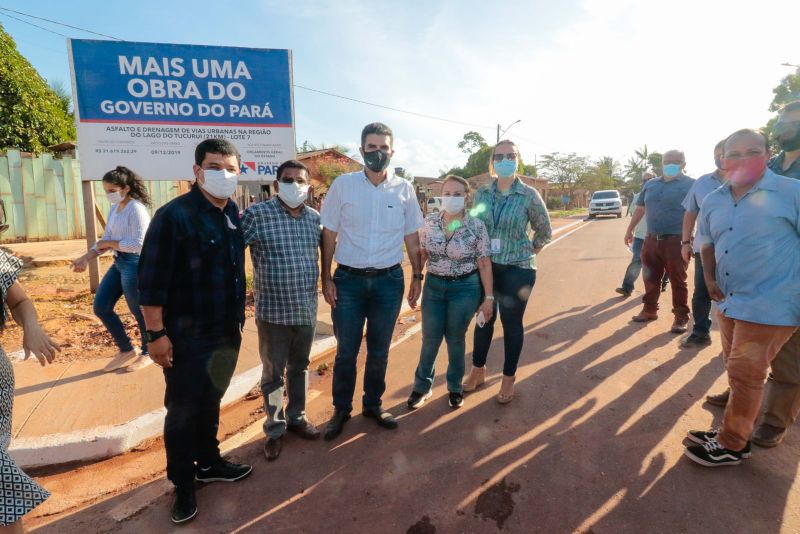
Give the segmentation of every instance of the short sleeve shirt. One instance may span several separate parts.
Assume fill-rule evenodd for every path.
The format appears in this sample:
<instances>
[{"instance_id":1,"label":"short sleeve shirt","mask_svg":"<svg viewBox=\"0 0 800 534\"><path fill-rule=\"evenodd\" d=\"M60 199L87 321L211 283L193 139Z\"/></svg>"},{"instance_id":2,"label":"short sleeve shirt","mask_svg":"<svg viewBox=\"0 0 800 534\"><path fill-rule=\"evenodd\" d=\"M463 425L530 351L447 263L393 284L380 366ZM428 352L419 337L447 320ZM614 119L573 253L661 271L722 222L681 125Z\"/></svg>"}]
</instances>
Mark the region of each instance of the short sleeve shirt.
<instances>
[{"instance_id":1,"label":"short sleeve shirt","mask_svg":"<svg viewBox=\"0 0 800 534\"><path fill-rule=\"evenodd\" d=\"M668 235L682 235L683 218L685 210L682 204L695 180L685 175L680 175L671 180L667 181L660 177L649 180L643 188L637 201L637 205L645 207L645 215L647 223L647 230L649 234Z\"/></svg>"},{"instance_id":2,"label":"short sleeve shirt","mask_svg":"<svg viewBox=\"0 0 800 534\"><path fill-rule=\"evenodd\" d=\"M459 276L474 272L478 269L477 259L490 256L490 242L487 230L483 222L473 217L465 216L462 221L456 221L451 228L452 234L448 238L441 212L427 215L425 225L420 231L420 240L422 248L427 252L429 258L428 272L435 275L452 277Z\"/></svg>"},{"instance_id":3,"label":"short sleeve shirt","mask_svg":"<svg viewBox=\"0 0 800 534\"><path fill-rule=\"evenodd\" d=\"M682 204L686 212L693 213L699 213L703 200L712 192L721 186L723 182L718 175L714 172L702 176L695 181L686 196ZM696 237L694 244L694 252L699 253L701 240ZM698 224L697 233L701 233L704 227L702 224Z\"/></svg>"}]
</instances>

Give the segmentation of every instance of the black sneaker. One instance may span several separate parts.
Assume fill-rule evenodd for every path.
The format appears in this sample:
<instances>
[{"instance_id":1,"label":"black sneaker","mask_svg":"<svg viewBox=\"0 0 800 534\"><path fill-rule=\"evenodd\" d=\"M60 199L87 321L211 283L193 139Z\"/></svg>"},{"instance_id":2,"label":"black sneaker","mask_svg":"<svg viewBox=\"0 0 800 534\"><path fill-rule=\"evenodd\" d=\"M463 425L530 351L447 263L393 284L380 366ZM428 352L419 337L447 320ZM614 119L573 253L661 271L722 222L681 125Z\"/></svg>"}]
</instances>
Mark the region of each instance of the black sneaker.
<instances>
[{"instance_id":1,"label":"black sneaker","mask_svg":"<svg viewBox=\"0 0 800 534\"><path fill-rule=\"evenodd\" d=\"M687 438L694 443L701 445L703 445L712 441L716 441L718 434L718 430L703 431L695 430L687 432ZM746 459L751 457L751 443L749 440L744 448L740 451L742 459Z\"/></svg>"},{"instance_id":2,"label":"black sneaker","mask_svg":"<svg viewBox=\"0 0 800 534\"><path fill-rule=\"evenodd\" d=\"M420 393L416 391L412 391L407 401L408 408L413 410L418 408L422 406L426 400L432 396L432 391L429 390L427 393Z\"/></svg>"},{"instance_id":3,"label":"black sneaker","mask_svg":"<svg viewBox=\"0 0 800 534\"><path fill-rule=\"evenodd\" d=\"M615 289L616 293L617 293L625 297L627 297L631 296L632 292L632 291L626 289L621 287Z\"/></svg>"},{"instance_id":4,"label":"black sneaker","mask_svg":"<svg viewBox=\"0 0 800 534\"><path fill-rule=\"evenodd\" d=\"M212 482L235 482L248 476L252 471L252 466L245 464L237 464L221 459L216 464L205 468L198 466L196 478L199 482L207 483Z\"/></svg>"},{"instance_id":5,"label":"black sneaker","mask_svg":"<svg viewBox=\"0 0 800 534\"><path fill-rule=\"evenodd\" d=\"M687 349L692 348L699 348L709 346L712 342L710 337L705 337L697 335L693 333L681 341L680 346Z\"/></svg>"},{"instance_id":6,"label":"black sneaker","mask_svg":"<svg viewBox=\"0 0 800 534\"><path fill-rule=\"evenodd\" d=\"M727 449L720 445L714 438L702 445L695 445L687 447L684 451L685 456L699 464L708 467L730 466L740 464L743 458L743 451L735 451Z\"/></svg>"},{"instance_id":7,"label":"black sneaker","mask_svg":"<svg viewBox=\"0 0 800 534\"><path fill-rule=\"evenodd\" d=\"M455 409L460 408L463 404L464 398L462 393L458 392L449 392L449 404L451 408Z\"/></svg>"},{"instance_id":8,"label":"black sneaker","mask_svg":"<svg viewBox=\"0 0 800 534\"><path fill-rule=\"evenodd\" d=\"M184 488L176 487L175 492L175 500L171 509L171 519L173 523L178 524L184 523L194 518L197 513L197 509L194 486Z\"/></svg>"}]
</instances>

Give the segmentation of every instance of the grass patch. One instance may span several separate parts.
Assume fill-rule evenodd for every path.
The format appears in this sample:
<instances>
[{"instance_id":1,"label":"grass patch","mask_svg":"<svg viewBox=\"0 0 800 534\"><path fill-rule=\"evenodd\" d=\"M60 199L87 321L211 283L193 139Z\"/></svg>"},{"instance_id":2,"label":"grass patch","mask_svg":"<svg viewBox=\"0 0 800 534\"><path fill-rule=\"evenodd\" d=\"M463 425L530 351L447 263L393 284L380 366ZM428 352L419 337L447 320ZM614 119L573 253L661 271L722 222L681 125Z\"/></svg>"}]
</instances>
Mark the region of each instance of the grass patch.
<instances>
[{"instance_id":1,"label":"grass patch","mask_svg":"<svg viewBox=\"0 0 800 534\"><path fill-rule=\"evenodd\" d=\"M576 215L586 214L588 210L584 209L573 209L569 210L554 210L549 212L550 218L561 218L568 217Z\"/></svg>"}]
</instances>

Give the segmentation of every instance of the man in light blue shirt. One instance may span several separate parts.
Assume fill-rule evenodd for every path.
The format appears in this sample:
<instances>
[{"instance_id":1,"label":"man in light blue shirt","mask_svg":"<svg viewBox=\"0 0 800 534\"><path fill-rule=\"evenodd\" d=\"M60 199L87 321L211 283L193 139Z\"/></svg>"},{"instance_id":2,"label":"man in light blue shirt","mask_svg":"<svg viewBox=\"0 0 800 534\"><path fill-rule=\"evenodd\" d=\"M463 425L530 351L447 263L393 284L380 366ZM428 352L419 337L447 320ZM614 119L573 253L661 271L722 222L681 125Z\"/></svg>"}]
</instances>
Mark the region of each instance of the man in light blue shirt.
<instances>
[{"instance_id":1,"label":"man in light blue shirt","mask_svg":"<svg viewBox=\"0 0 800 534\"><path fill-rule=\"evenodd\" d=\"M711 345L710 333L711 323L711 302L704 280L700 247L700 240L692 237L700 208L705 197L723 184L724 180L724 172L721 168L721 161L724 151L724 139L715 146L714 151L715 171L702 176L695 181L682 204L685 210L683 224L681 253L684 261L688 264L691 258L695 258L694 275L694 289L691 304L694 323L691 334L681 341L681 347L686 348L697 348ZM699 226L697 232L702 231Z\"/></svg>"},{"instance_id":2,"label":"man in light blue shirt","mask_svg":"<svg viewBox=\"0 0 800 534\"><path fill-rule=\"evenodd\" d=\"M718 303L720 331L731 393L719 431L689 431L688 439L698 444L686 448L685 455L703 466L737 465L750 454L750 437L759 414L768 368L780 349L800 326L800 182L777 175L766 167L769 155L767 136L753 130L739 130L726 139L724 157L727 183L707 196L701 205L700 218L704 231L699 237L706 284L711 298Z\"/></svg>"}]
</instances>

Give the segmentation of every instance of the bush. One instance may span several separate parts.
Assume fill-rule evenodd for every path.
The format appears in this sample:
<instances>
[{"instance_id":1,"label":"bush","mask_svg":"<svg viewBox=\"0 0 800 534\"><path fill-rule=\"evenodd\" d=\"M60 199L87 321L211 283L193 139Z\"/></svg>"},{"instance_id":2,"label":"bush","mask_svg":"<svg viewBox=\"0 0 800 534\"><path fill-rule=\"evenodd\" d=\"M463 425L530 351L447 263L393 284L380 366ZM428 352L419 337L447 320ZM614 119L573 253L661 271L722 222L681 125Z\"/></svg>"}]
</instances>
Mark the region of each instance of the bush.
<instances>
[{"instance_id":1,"label":"bush","mask_svg":"<svg viewBox=\"0 0 800 534\"><path fill-rule=\"evenodd\" d=\"M550 196L546 201L546 206L548 210L558 210L563 209L562 201L560 196Z\"/></svg>"},{"instance_id":2,"label":"bush","mask_svg":"<svg viewBox=\"0 0 800 534\"><path fill-rule=\"evenodd\" d=\"M72 117L66 112L61 101L56 93L17 50L14 41L0 26L0 148L17 148L21 150L36 153L45 151L48 146L75 139L76 133Z\"/></svg>"}]
</instances>

